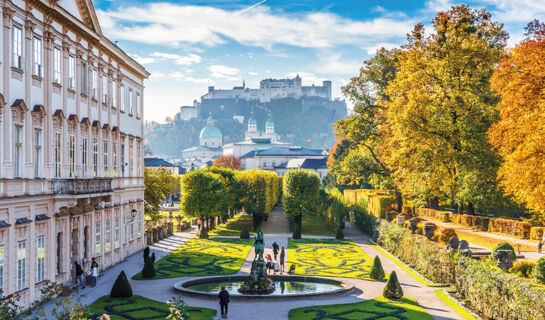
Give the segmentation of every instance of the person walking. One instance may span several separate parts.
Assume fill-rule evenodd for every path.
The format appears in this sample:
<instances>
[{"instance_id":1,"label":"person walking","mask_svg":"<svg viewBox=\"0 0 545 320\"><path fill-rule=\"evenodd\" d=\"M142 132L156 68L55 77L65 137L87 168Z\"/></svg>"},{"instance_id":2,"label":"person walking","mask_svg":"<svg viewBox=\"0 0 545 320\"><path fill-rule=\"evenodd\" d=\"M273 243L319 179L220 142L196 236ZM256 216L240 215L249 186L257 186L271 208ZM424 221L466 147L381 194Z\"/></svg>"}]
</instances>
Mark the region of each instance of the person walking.
<instances>
[{"instance_id":1,"label":"person walking","mask_svg":"<svg viewBox=\"0 0 545 320\"><path fill-rule=\"evenodd\" d=\"M285 251L283 246L281 247L280 256L280 263L281 275L284 271L285 267L284 263L285 257Z\"/></svg>"},{"instance_id":2,"label":"person walking","mask_svg":"<svg viewBox=\"0 0 545 320\"><path fill-rule=\"evenodd\" d=\"M278 261L279 260L276 260L273 265L274 273L277 274L275 273L280 272L280 265Z\"/></svg>"},{"instance_id":3,"label":"person walking","mask_svg":"<svg viewBox=\"0 0 545 320\"><path fill-rule=\"evenodd\" d=\"M83 276L84 272L80 264L76 261L74 261L75 266L76 282L76 287L78 283L79 280L81 287L81 289L85 289L85 285L83 280Z\"/></svg>"},{"instance_id":4,"label":"person walking","mask_svg":"<svg viewBox=\"0 0 545 320\"><path fill-rule=\"evenodd\" d=\"M93 261L91 268L91 287L95 287L96 285L98 274L98 265L97 263ZM94 258L93 259L94 261Z\"/></svg>"},{"instance_id":5,"label":"person walking","mask_svg":"<svg viewBox=\"0 0 545 320\"><path fill-rule=\"evenodd\" d=\"M541 254L542 252L543 243L541 240L538 244L538 253Z\"/></svg>"},{"instance_id":6,"label":"person walking","mask_svg":"<svg viewBox=\"0 0 545 320\"><path fill-rule=\"evenodd\" d=\"M277 256L279 251L279 247L277 243L275 242L273 242L272 247L273 248L274 260L277 260Z\"/></svg>"},{"instance_id":7,"label":"person walking","mask_svg":"<svg viewBox=\"0 0 545 320\"><path fill-rule=\"evenodd\" d=\"M222 317L227 317L228 309L228 304L230 301L229 299L230 295L228 291L226 290L224 286L223 287L222 285L221 290L218 295L220 305L220 309Z\"/></svg>"},{"instance_id":8,"label":"person walking","mask_svg":"<svg viewBox=\"0 0 545 320\"><path fill-rule=\"evenodd\" d=\"M91 268L96 267L98 269L99 266L95 259L97 258L93 257L92 260L91 264Z\"/></svg>"}]
</instances>

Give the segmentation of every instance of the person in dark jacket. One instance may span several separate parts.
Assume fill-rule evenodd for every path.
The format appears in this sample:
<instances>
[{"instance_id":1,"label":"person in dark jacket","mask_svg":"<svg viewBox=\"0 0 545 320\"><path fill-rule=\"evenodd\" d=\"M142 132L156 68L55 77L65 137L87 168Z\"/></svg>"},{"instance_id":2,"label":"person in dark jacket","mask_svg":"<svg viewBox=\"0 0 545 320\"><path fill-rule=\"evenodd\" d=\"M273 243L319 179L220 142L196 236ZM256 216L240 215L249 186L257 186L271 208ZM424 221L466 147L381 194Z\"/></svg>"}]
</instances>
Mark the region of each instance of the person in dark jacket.
<instances>
[{"instance_id":1,"label":"person in dark jacket","mask_svg":"<svg viewBox=\"0 0 545 320\"><path fill-rule=\"evenodd\" d=\"M84 272L80 264L79 265L77 261L74 261L75 266L76 282L76 286L79 280L82 289L86 288L83 280L83 276Z\"/></svg>"},{"instance_id":2,"label":"person in dark jacket","mask_svg":"<svg viewBox=\"0 0 545 320\"><path fill-rule=\"evenodd\" d=\"M283 246L281 247L280 256L280 261L281 275L285 270L285 263L284 265L285 259L285 251Z\"/></svg>"},{"instance_id":3,"label":"person in dark jacket","mask_svg":"<svg viewBox=\"0 0 545 320\"><path fill-rule=\"evenodd\" d=\"M274 257L274 260L277 260L277 256L279 251L279 246L275 241L272 245Z\"/></svg>"},{"instance_id":4,"label":"person in dark jacket","mask_svg":"<svg viewBox=\"0 0 545 320\"><path fill-rule=\"evenodd\" d=\"M221 288L221 290L218 295L220 306L222 316L227 316L228 310L228 303L230 302L229 297L230 297L229 293L225 288L223 285Z\"/></svg>"}]
</instances>

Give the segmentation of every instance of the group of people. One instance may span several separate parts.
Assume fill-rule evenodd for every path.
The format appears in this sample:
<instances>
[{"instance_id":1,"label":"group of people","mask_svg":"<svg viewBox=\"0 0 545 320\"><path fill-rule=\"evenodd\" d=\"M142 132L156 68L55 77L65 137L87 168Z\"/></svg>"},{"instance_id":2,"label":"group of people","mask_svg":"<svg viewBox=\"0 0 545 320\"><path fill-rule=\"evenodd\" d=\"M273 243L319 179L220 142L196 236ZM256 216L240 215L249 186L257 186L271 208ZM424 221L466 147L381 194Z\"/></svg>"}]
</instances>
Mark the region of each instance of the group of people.
<instances>
[{"instance_id":1,"label":"group of people","mask_svg":"<svg viewBox=\"0 0 545 320\"><path fill-rule=\"evenodd\" d=\"M282 273L285 272L285 250L283 246L280 248L278 244L275 241L272 245L274 258L274 262L270 254L269 253L266 257L267 262L266 266L268 275L272 270L275 274L278 272ZM277 260L278 254L279 256L279 260Z\"/></svg>"},{"instance_id":2,"label":"group of people","mask_svg":"<svg viewBox=\"0 0 545 320\"><path fill-rule=\"evenodd\" d=\"M92 258L90 270L90 286L95 288L98 276L98 268L99 266L95 259L96 258ZM85 273L82 266L76 261L74 261L75 267L76 281L76 285L80 283L82 289L86 288L84 279L83 278L84 273Z\"/></svg>"}]
</instances>

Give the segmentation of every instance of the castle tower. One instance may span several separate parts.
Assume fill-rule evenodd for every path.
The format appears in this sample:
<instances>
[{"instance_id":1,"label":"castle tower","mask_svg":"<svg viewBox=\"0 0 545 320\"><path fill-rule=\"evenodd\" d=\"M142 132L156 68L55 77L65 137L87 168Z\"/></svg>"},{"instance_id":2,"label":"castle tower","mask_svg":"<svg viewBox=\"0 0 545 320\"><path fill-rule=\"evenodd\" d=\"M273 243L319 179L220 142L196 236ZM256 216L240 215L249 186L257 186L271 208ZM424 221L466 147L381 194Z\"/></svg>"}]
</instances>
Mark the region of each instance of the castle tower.
<instances>
[{"instance_id":1,"label":"castle tower","mask_svg":"<svg viewBox=\"0 0 545 320\"><path fill-rule=\"evenodd\" d=\"M269 112L268 119L266 123L266 134L274 134L274 123L272 119L272 115L270 111Z\"/></svg>"}]
</instances>

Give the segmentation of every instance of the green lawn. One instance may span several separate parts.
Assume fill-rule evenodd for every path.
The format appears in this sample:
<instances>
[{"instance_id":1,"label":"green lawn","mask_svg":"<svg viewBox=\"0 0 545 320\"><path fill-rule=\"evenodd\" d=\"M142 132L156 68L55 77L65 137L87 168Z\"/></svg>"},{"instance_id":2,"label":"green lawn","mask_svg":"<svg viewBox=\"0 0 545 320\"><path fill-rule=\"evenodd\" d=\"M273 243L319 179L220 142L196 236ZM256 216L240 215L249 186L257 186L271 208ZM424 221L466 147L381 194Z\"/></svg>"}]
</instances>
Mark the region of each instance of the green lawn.
<instances>
[{"instance_id":1,"label":"green lawn","mask_svg":"<svg viewBox=\"0 0 545 320\"><path fill-rule=\"evenodd\" d=\"M155 263L156 279L190 276L228 275L237 273L245 260L252 246L253 239L218 238L208 239L202 239L194 238L176 249ZM132 278L138 280L142 280L140 272Z\"/></svg>"},{"instance_id":2,"label":"green lawn","mask_svg":"<svg viewBox=\"0 0 545 320\"><path fill-rule=\"evenodd\" d=\"M141 319L158 320L166 319L169 314L169 306L165 303L159 302L135 295L130 298L112 298L108 296L103 296L88 306L88 310L92 313L99 314L109 314L111 320ZM190 315L189 320L210 320L216 315L217 311L212 309L195 307L189 307Z\"/></svg>"},{"instance_id":3,"label":"green lawn","mask_svg":"<svg viewBox=\"0 0 545 320\"><path fill-rule=\"evenodd\" d=\"M252 215L240 214L234 217L227 222L219 225L213 230L209 231L209 236L239 236L242 229L246 227L250 234L256 234L252 232Z\"/></svg>"},{"instance_id":4,"label":"green lawn","mask_svg":"<svg viewBox=\"0 0 545 320\"><path fill-rule=\"evenodd\" d=\"M418 304L414 299L408 297L404 297L398 300L392 301L382 297L378 297L374 299L356 303L305 307L290 310L289 315L289 320L310 320L335 319L340 320L363 319L397 319L420 320L432 320L433 318L422 308Z\"/></svg>"},{"instance_id":5,"label":"green lawn","mask_svg":"<svg viewBox=\"0 0 545 320\"><path fill-rule=\"evenodd\" d=\"M288 265L296 264L296 274L305 275L340 277L355 278L370 280L369 274L372 264L372 259L355 244L351 241L347 240L325 239L314 239L308 238L296 240L290 238L288 241Z\"/></svg>"},{"instance_id":6,"label":"green lawn","mask_svg":"<svg viewBox=\"0 0 545 320\"><path fill-rule=\"evenodd\" d=\"M331 231L321 215L304 214L302 217L302 234L305 235L331 236L335 236L335 234L332 230Z\"/></svg>"}]
</instances>

